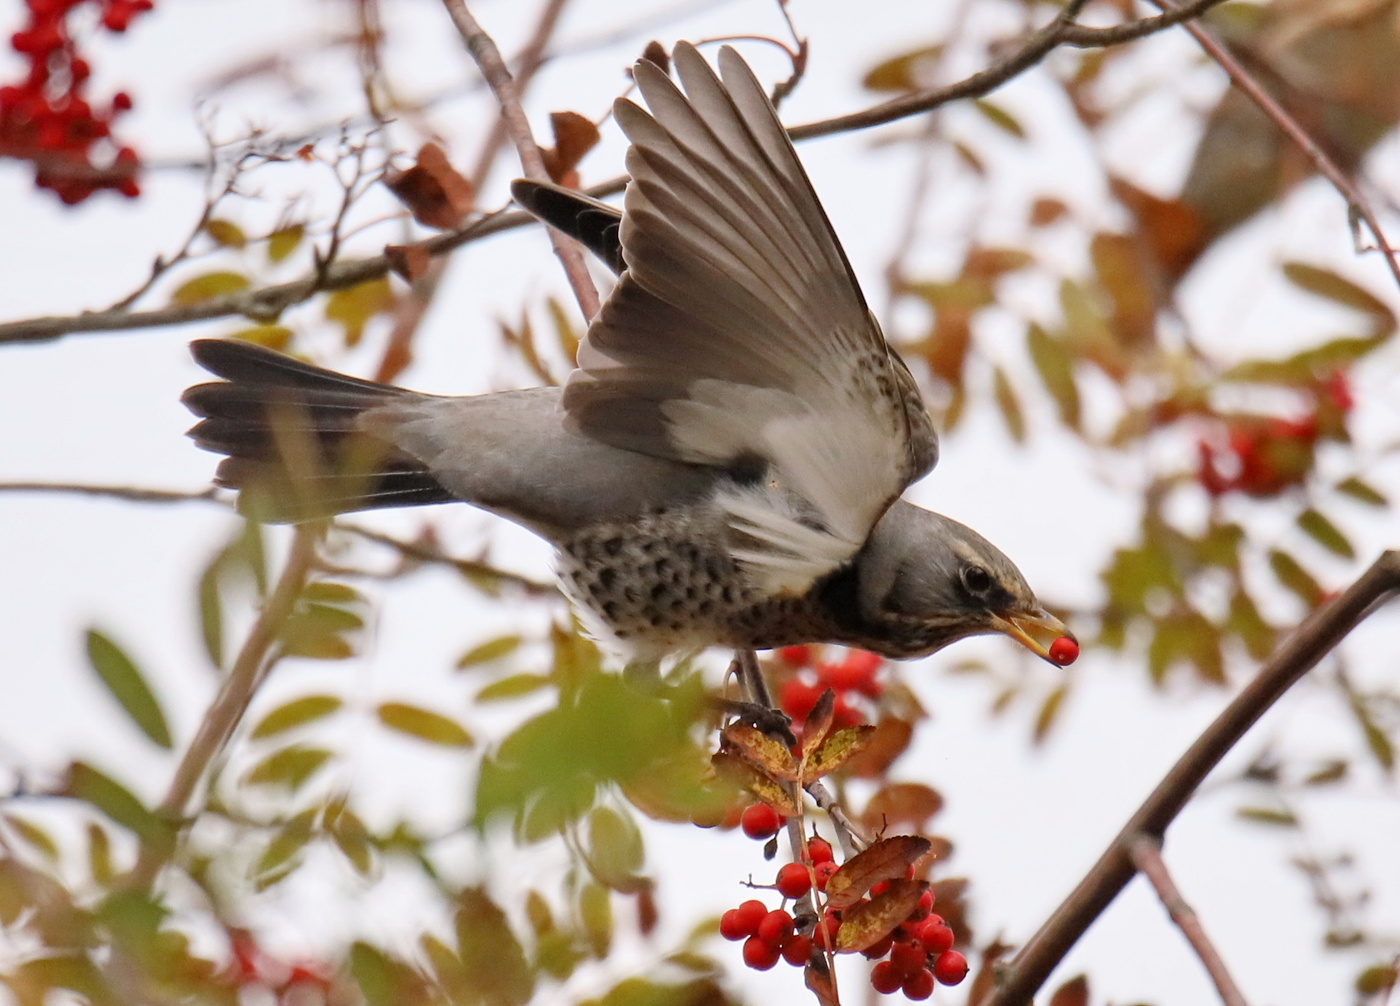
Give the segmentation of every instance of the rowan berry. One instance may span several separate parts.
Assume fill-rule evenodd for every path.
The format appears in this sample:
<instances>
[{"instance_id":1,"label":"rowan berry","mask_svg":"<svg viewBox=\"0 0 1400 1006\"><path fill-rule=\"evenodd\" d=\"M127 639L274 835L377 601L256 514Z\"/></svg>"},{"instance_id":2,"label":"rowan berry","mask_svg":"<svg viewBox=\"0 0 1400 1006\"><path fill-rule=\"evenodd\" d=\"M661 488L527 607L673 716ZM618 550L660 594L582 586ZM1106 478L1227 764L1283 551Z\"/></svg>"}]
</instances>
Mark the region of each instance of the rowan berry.
<instances>
[{"instance_id":1,"label":"rowan berry","mask_svg":"<svg viewBox=\"0 0 1400 1006\"><path fill-rule=\"evenodd\" d=\"M889 961L881 961L873 967L871 974L871 983L874 990L882 994L890 994L900 989L904 982L904 976L896 971Z\"/></svg>"},{"instance_id":2,"label":"rowan berry","mask_svg":"<svg viewBox=\"0 0 1400 1006\"><path fill-rule=\"evenodd\" d=\"M927 953L936 956L948 951L953 945L955 941L955 935L940 916L931 915L919 924L915 931L915 936Z\"/></svg>"},{"instance_id":3,"label":"rowan berry","mask_svg":"<svg viewBox=\"0 0 1400 1006\"><path fill-rule=\"evenodd\" d=\"M1049 647L1048 654L1050 661L1061 666L1065 666L1074 662L1079 655L1079 647L1076 640L1069 636L1063 636L1054 640Z\"/></svg>"},{"instance_id":4,"label":"rowan berry","mask_svg":"<svg viewBox=\"0 0 1400 1006\"><path fill-rule=\"evenodd\" d=\"M902 986L905 995L908 999L919 1001L927 999L931 996L934 986L934 976L927 968L920 968L907 977Z\"/></svg>"},{"instance_id":5,"label":"rowan berry","mask_svg":"<svg viewBox=\"0 0 1400 1006\"><path fill-rule=\"evenodd\" d=\"M963 981L969 970L967 961L963 955L957 951L949 950L938 957L933 968L933 975L941 985L956 985Z\"/></svg>"},{"instance_id":6,"label":"rowan berry","mask_svg":"<svg viewBox=\"0 0 1400 1006\"><path fill-rule=\"evenodd\" d=\"M894 941L893 935L887 935L882 939L863 950L862 954L869 959L876 960L883 958L891 951Z\"/></svg>"},{"instance_id":7,"label":"rowan berry","mask_svg":"<svg viewBox=\"0 0 1400 1006\"><path fill-rule=\"evenodd\" d=\"M755 970L766 971L775 966L780 957L780 948L763 940L757 936L753 936L746 941L743 948L743 958L746 965Z\"/></svg>"},{"instance_id":8,"label":"rowan berry","mask_svg":"<svg viewBox=\"0 0 1400 1006\"><path fill-rule=\"evenodd\" d=\"M927 956L924 947L916 942L900 941L894 943L889 956L889 961L901 974L906 976L923 967Z\"/></svg>"},{"instance_id":9,"label":"rowan berry","mask_svg":"<svg viewBox=\"0 0 1400 1006\"><path fill-rule=\"evenodd\" d=\"M790 666L796 668L808 666L811 661L813 647L809 645L795 645L779 648L776 652L779 659Z\"/></svg>"},{"instance_id":10,"label":"rowan berry","mask_svg":"<svg viewBox=\"0 0 1400 1006\"><path fill-rule=\"evenodd\" d=\"M808 858L815 864L833 861L834 857L832 847L829 842L818 836L814 836L808 840L807 847Z\"/></svg>"},{"instance_id":11,"label":"rowan berry","mask_svg":"<svg viewBox=\"0 0 1400 1006\"><path fill-rule=\"evenodd\" d=\"M811 876L806 865L801 863L788 863L779 869L775 883L777 890L785 897L791 899L801 898L811 890Z\"/></svg>"},{"instance_id":12,"label":"rowan berry","mask_svg":"<svg viewBox=\"0 0 1400 1006\"><path fill-rule=\"evenodd\" d=\"M831 861L817 864L813 868L813 872L815 876L818 890L825 891L827 883L831 876L835 874L839 868L837 864Z\"/></svg>"},{"instance_id":13,"label":"rowan berry","mask_svg":"<svg viewBox=\"0 0 1400 1006\"><path fill-rule=\"evenodd\" d=\"M777 833L782 823L782 818L770 805L758 803L745 808L741 817L741 828L748 837L755 839L766 839Z\"/></svg>"},{"instance_id":14,"label":"rowan berry","mask_svg":"<svg viewBox=\"0 0 1400 1006\"><path fill-rule=\"evenodd\" d=\"M793 917L787 912L781 909L776 909L766 914L760 922L755 936L767 942L781 948L793 932Z\"/></svg>"},{"instance_id":15,"label":"rowan berry","mask_svg":"<svg viewBox=\"0 0 1400 1006\"><path fill-rule=\"evenodd\" d=\"M809 937L799 934L794 934L786 941L781 950L784 960L794 966L804 966L809 962L813 946L812 941Z\"/></svg>"},{"instance_id":16,"label":"rowan berry","mask_svg":"<svg viewBox=\"0 0 1400 1006\"><path fill-rule=\"evenodd\" d=\"M779 698L782 711L795 720L804 720L812 710L825 691L825 686L807 682L796 676L784 682L780 689Z\"/></svg>"}]
</instances>

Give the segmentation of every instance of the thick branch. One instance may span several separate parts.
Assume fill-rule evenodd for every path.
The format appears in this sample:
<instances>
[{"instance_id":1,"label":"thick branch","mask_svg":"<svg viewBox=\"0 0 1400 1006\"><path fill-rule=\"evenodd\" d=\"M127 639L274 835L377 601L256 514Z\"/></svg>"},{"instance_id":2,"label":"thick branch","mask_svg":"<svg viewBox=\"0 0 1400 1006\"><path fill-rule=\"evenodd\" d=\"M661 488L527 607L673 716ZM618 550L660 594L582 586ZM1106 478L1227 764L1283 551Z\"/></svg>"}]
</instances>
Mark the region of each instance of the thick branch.
<instances>
[{"instance_id":1,"label":"thick branch","mask_svg":"<svg viewBox=\"0 0 1400 1006\"><path fill-rule=\"evenodd\" d=\"M1348 590L1306 620L1168 772L1085 877L1006 968L992 1006L1024 1006L1072 946L1136 873L1129 855L1129 844L1143 834L1160 840L1207 775L1267 710L1379 605L1400 590L1400 551L1386 551Z\"/></svg>"},{"instance_id":2,"label":"thick branch","mask_svg":"<svg viewBox=\"0 0 1400 1006\"><path fill-rule=\"evenodd\" d=\"M315 559L317 546L325 528L316 524L298 526L287 560L276 585L247 635L231 669L183 756L158 811L172 823L184 820L191 799L199 783L236 728L268 670L278 636L304 586ZM145 847L126 881L137 890L148 888L163 865L158 853Z\"/></svg>"},{"instance_id":3,"label":"thick branch","mask_svg":"<svg viewBox=\"0 0 1400 1006\"><path fill-rule=\"evenodd\" d=\"M497 99L506 128L516 146L525 175L532 180L547 182L551 180L521 104L519 91L494 42L469 12L463 0L442 0L468 50ZM548 229L550 240L585 318L591 320L599 311L599 297L588 273L581 246L552 229Z\"/></svg>"},{"instance_id":4,"label":"thick branch","mask_svg":"<svg viewBox=\"0 0 1400 1006\"><path fill-rule=\"evenodd\" d=\"M1185 900L1176 886L1162 857L1160 839L1140 834L1129 843L1128 850L1134 866L1149 880L1173 922L1177 925L1201 961L1226 1006L1247 1006L1246 1001L1230 974L1219 952L1207 936L1197 914Z\"/></svg>"}]
</instances>

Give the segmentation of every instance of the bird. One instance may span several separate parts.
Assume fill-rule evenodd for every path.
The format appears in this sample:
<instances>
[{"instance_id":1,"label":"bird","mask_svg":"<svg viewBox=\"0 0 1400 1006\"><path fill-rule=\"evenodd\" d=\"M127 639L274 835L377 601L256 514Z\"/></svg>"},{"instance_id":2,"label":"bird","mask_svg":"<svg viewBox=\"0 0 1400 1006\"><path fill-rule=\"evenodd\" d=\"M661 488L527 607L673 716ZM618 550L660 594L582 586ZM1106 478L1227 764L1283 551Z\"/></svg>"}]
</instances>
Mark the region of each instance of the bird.
<instances>
[{"instance_id":1,"label":"bird","mask_svg":"<svg viewBox=\"0 0 1400 1006\"><path fill-rule=\"evenodd\" d=\"M643 58L632 73L647 109L623 97L614 102L614 118L629 141L622 209L551 183L517 180L511 192L522 208L585 245L619 275L577 349L577 365L563 385L458 397L430 395L346 376L238 339L195 341L194 360L221 380L190 387L182 401L200 419L189 434L199 447L224 455L214 481L240 492L239 509L258 520L290 522L367 509L463 501L520 524L554 545L558 578L586 630L631 668L712 648L763 649L832 642L899 659L923 657L967 636L1001 632L1053 664L1068 664L1079 652L1073 633L1041 604L1014 562L972 528L902 498L938 461L938 438L914 377L882 333L784 127L761 84L734 48L721 48L717 73L693 45L681 42L671 56L678 83L661 66Z\"/></svg>"}]
</instances>

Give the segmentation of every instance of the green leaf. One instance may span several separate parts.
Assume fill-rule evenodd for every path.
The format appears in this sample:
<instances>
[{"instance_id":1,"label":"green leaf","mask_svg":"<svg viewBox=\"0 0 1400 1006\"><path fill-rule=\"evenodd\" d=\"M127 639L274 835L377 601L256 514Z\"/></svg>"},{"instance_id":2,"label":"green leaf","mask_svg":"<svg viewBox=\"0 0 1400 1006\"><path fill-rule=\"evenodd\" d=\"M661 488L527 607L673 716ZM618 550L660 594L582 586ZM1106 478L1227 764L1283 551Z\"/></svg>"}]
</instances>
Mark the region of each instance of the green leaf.
<instances>
[{"instance_id":1,"label":"green leaf","mask_svg":"<svg viewBox=\"0 0 1400 1006\"><path fill-rule=\"evenodd\" d=\"M335 813L327 816L326 825L334 842L358 874L362 876L368 875L373 866L373 851L369 833L362 820L347 808L342 807Z\"/></svg>"},{"instance_id":2,"label":"green leaf","mask_svg":"<svg viewBox=\"0 0 1400 1006\"><path fill-rule=\"evenodd\" d=\"M200 576L197 591L201 635L206 653L215 668L223 668L223 617L220 578L222 562L218 558L208 565Z\"/></svg>"},{"instance_id":3,"label":"green leaf","mask_svg":"<svg viewBox=\"0 0 1400 1006\"><path fill-rule=\"evenodd\" d=\"M310 695L288 702L274 709L264 716L252 730L250 735L254 740L270 737L338 712L345 705L340 698L328 695Z\"/></svg>"},{"instance_id":4,"label":"green leaf","mask_svg":"<svg viewBox=\"0 0 1400 1006\"><path fill-rule=\"evenodd\" d=\"M275 324L260 324L234 332L228 338L254 343L269 348L279 350L285 350L291 342L294 335L293 330L287 326Z\"/></svg>"},{"instance_id":5,"label":"green leaf","mask_svg":"<svg viewBox=\"0 0 1400 1006\"><path fill-rule=\"evenodd\" d=\"M26 819L14 814L4 814L3 822L10 828L25 842L51 861L58 861L59 849L53 838L43 829Z\"/></svg>"},{"instance_id":6,"label":"green leaf","mask_svg":"<svg viewBox=\"0 0 1400 1006\"><path fill-rule=\"evenodd\" d=\"M1392 332L1396 325L1395 317L1389 306L1364 289L1332 271L1297 261L1291 261L1284 264L1282 271L1288 280L1301 289L1345 307L1365 314L1375 319L1379 331Z\"/></svg>"},{"instance_id":7,"label":"green leaf","mask_svg":"<svg viewBox=\"0 0 1400 1006\"><path fill-rule=\"evenodd\" d=\"M301 596L306 601L340 606L368 604L362 593L350 585L332 581L315 581L302 587Z\"/></svg>"},{"instance_id":8,"label":"green leaf","mask_svg":"<svg viewBox=\"0 0 1400 1006\"><path fill-rule=\"evenodd\" d=\"M263 759L246 772L243 778L245 784L283 787L290 792L295 792L317 771L331 759L333 754L328 750L300 745L293 745L274 752Z\"/></svg>"},{"instance_id":9,"label":"green leaf","mask_svg":"<svg viewBox=\"0 0 1400 1006\"><path fill-rule=\"evenodd\" d=\"M1073 373L1073 359L1061 341L1052 337L1039 326L1033 323L1027 329L1027 346L1032 362L1058 409L1061 421L1069 428L1077 430L1080 424L1080 401Z\"/></svg>"},{"instance_id":10,"label":"green leaf","mask_svg":"<svg viewBox=\"0 0 1400 1006\"><path fill-rule=\"evenodd\" d=\"M204 228L207 234L218 244L225 247L240 248L246 247L247 239L242 229L236 224L225 219L215 218L207 221Z\"/></svg>"},{"instance_id":11,"label":"green leaf","mask_svg":"<svg viewBox=\"0 0 1400 1006\"><path fill-rule=\"evenodd\" d=\"M1237 809L1236 814L1239 818L1256 823L1284 827L1296 828L1298 824L1296 817L1290 812L1284 809L1255 807L1242 807Z\"/></svg>"},{"instance_id":12,"label":"green leaf","mask_svg":"<svg viewBox=\"0 0 1400 1006\"><path fill-rule=\"evenodd\" d=\"M456 669L460 670L496 661L515 651L522 644L522 637L516 633L498 637L479 644L463 654L456 663Z\"/></svg>"},{"instance_id":13,"label":"green leaf","mask_svg":"<svg viewBox=\"0 0 1400 1006\"><path fill-rule=\"evenodd\" d=\"M174 838L168 825L144 806L138 798L113 778L83 762L75 762L69 768L64 782L60 789L62 795L88 803L116 823L133 832L145 843L166 847Z\"/></svg>"},{"instance_id":14,"label":"green leaf","mask_svg":"<svg viewBox=\"0 0 1400 1006\"><path fill-rule=\"evenodd\" d=\"M532 693L548 686L552 683L550 676L535 674L519 674L503 678L484 687L476 694L476 700L480 702L509 699Z\"/></svg>"},{"instance_id":15,"label":"green leaf","mask_svg":"<svg viewBox=\"0 0 1400 1006\"><path fill-rule=\"evenodd\" d=\"M601 806L594 809L588 818L589 849L588 858L598 882L620 890L636 890L636 874L642 867L644 856L642 836L634 821L610 807Z\"/></svg>"},{"instance_id":16,"label":"green leaf","mask_svg":"<svg viewBox=\"0 0 1400 1006\"><path fill-rule=\"evenodd\" d=\"M1275 548L1269 552L1270 567L1281 584L1301 599L1309 609L1316 607L1324 597L1324 591L1313 576L1306 571L1292 556Z\"/></svg>"},{"instance_id":17,"label":"green leaf","mask_svg":"<svg viewBox=\"0 0 1400 1006\"><path fill-rule=\"evenodd\" d=\"M1018 139L1024 139L1026 135L1025 131L1018 120L997 104L985 99L977 99L972 102L973 107L995 126L1010 135Z\"/></svg>"},{"instance_id":18,"label":"green leaf","mask_svg":"<svg viewBox=\"0 0 1400 1006\"><path fill-rule=\"evenodd\" d=\"M1384 495L1367 483L1356 477L1350 477L1338 483L1334 488L1337 491L1369 505L1382 507L1388 505L1388 500Z\"/></svg>"},{"instance_id":19,"label":"green leaf","mask_svg":"<svg viewBox=\"0 0 1400 1006\"><path fill-rule=\"evenodd\" d=\"M1344 682L1350 708L1362 732L1368 748L1380 768L1387 774L1393 773L1395 766L1395 753L1393 744L1373 715L1366 697Z\"/></svg>"},{"instance_id":20,"label":"green leaf","mask_svg":"<svg viewBox=\"0 0 1400 1006\"><path fill-rule=\"evenodd\" d=\"M327 320L343 328L345 345L352 347L358 343L369 320L376 315L389 309L397 301L387 276L366 281L355 286L333 292L326 301L325 314Z\"/></svg>"},{"instance_id":21,"label":"green leaf","mask_svg":"<svg viewBox=\"0 0 1400 1006\"><path fill-rule=\"evenodd\" d=\"M287 821L270 840L254 866L254 875L261 881L259 889L263 890L287 875L289 865L295 865L304 849L313 837L317 810L309 809L299 813Z\"/></svg>"},{"instance_id":22,"label":"green leaf","mask_svg":"<svg viewBox=\"0 0 1400 1006\"><path fill-rule=\"evenodd\" d=\"M1033 733L1033 741L1038 744L1044 741L1061 711L1068 689L1066 685L1060 685L1051 691L1041 704L1035 723Z\"/></svg>"},{"instance_id":23,"label":"green leaf","mask_svg":"<svg viewBox=\"0 0 1400 1006\"><path fill-rule=\"evenodd\" d=\"M1349 541L1332 522L1315 509L1310 508L1300 513L1297 519L1298 526L1306 533L1325 548L1343 558L1354 559L1357 553Z\"/></svg>"},{"instance_id":24,"label":"green leaf","mask_svg":"<svg viewBox=\"0 0 1400 1006\"><path fill-rule=\"evenodd\" d=\"M928 75L940 65L946 47L940 44L918 48L881 62L868 71L862 83L868 89L879 91L907 91L926 85Z\"/></svg>"},{"instance_id":25,"label":"green leaf","mask_svg":"<svg viewBox=\"0 0 1400 1006\"><path fill-rule=\"evenodd\" d=\"M471 747L475 740L468 731L455 721L447 717L420 707L398 702L387 702L379 705L376 711L378 718L383 725L391 729L434 744L451 747Z\"/></svg>"},{"instance_id":26,"label":"green leaf","mask_svg":"<svg viewBox=\"0 0 1400 1006\"><path fill-rule=\"evenodd\" d=\"M293 253L299 247L304 235L304 226L300 224L295 224L276 230L269 235L267 245L267 253L269 261L273 263L280 263Z\"/></svg>"},{"instance_id":27,"label":"green leaf","mask_svg":"<svg viewBox=\"0 0 1400 1006\"><path fill-rule=\"evenodd\" d=\"M610 891L600 884L590 883L583 887L579 895L579 912L585 934L594 956L601 959L606 957L610 949L613 932L613 920Z\"/></svg>"},{"instance_id":28,"label":"green leaf","mask_svg":"<svg viewBox=\"0 0 1400 1006\"><path fill-rule=\"evenodd\" d=\"M116 875L111 850L111 841L105 829L95 821L90 821L87 826L89 857L89 866L92 878L98 885L105 886L109 885Z\"/></svg>"},{"instance_id":29,"label":"green leaf","mask_svg":"<svg viewBox=\"0 0 1400 1006\"><path fill-rule=\"evenodd\" d=\"M1010 435L1015 442L1020 443L1025 440L1026 430L1024 417L1017 397L1008 377L1000 367L995 367L994 372L994 385L995 399Z\"/></svg>"},{"instance_id":30,"label":"green leaf","mask_svg":"<svg viewBox=\"0 0 1400 1006\"><path fill-rule=\"evenodd\" d=\"M85 637L89 662L105 686L143 733L157 745L168 750L173 747L173 741L163 713L156 698L133 661L110 639L95 629L89 629Z\"/></svg>"},{"instance_id":31,"label":"green leaf","mask_svg":"<svg viewBox=\"0 0 1400 1006\"><path fill-rule=\"evenodd\" d=\"M216 297L236 293L249 288L251 282L247 276L229 271L216 271L197 276L187 281L177 288L171 296L172 304L183 306L198 303Z\"/></svg>"},{"instance_id":32,"label":"green leaf","mask_svg":"<svg viewBox=\"0 0 1400 1006\"><path fill-rule=\"evenodd\" d=\"M468 980L481 1000L494 1006L523 1006L532 996L535 980L520 943L514 934L504 913L481 888L466 888L458 894L459 908L454 919L458 955Z\"/></svg>"}]
</instances>

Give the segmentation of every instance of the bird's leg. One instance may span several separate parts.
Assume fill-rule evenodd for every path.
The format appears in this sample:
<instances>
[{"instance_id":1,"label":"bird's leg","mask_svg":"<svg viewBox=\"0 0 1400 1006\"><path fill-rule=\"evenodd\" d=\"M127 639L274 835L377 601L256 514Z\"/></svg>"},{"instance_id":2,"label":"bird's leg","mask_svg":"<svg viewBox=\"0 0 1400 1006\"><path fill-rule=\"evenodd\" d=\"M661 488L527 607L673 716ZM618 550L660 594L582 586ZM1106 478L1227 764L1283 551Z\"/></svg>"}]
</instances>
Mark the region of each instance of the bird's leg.
<instances>
[{"instance_id":1,"label":"bird's leg","mask_svg":"<svg viewBox=\"0 0 1400 1006\"><path fill-rule=\"evenodd\" d=\"M738 649L728 671L738 678L742 699L720 699L719 704L723 710L766 734L779 738L789 748L797 743L791 728L791 719L773 704L772 698L758 663L755 651L751 649Z\"/></svg>"}]
</instances>

